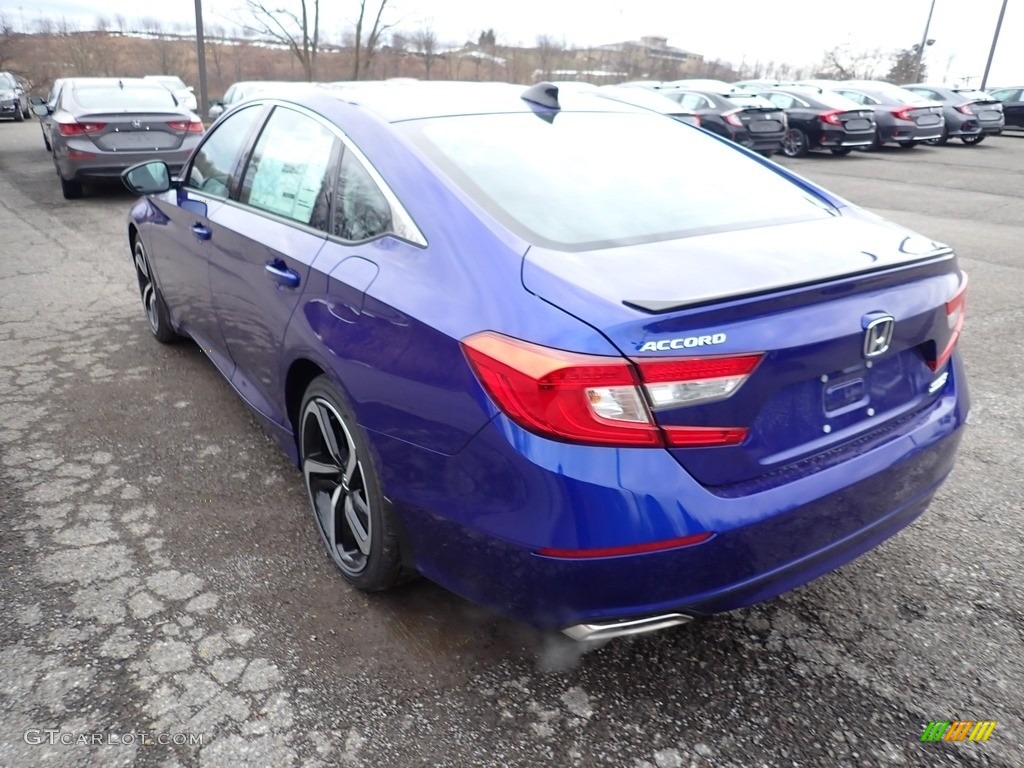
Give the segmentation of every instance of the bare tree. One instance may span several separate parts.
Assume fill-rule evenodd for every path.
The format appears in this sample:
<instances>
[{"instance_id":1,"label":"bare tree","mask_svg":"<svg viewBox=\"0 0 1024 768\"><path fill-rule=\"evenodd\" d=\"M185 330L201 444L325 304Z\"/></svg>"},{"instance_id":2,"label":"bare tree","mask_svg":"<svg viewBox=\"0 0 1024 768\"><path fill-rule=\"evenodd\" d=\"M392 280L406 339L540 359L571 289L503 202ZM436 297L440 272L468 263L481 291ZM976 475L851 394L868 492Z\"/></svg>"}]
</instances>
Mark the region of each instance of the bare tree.
<instances>
[{"instance_id":1,"label":"bare tree","mask_svg":"<svg viewBox=\"0 0 1024 768\"><path fill-rule=\"evenodd\" d=\"M431 26L425 26L414 32L411 38L412 45L416 51L424 60L425 72L425 79L431 79L431 69L437 54L438 42L437 35Z\"/></svg>"},{"instance_id":2,"label":"bare tree","mask_svg":"<svg viewBox=\"0 0 1024 768\"><path fill-rule=\"evenodd\" d=\"M156 54L156 64L160 74L173 74L180 75L185 63L180 41L168 36L161 20L149 17L142 20L142 27L144 32L152 37L153 47Z\"/></svg>"},{"instance_id":3,"label":"bare tree","mask_svg":"<svg viewBox=\"0 0 1024 768\"><path fill-rule=\"evenodd\" d=\"M872 79L881 65L889 61L891 57L884 55L879 48L872 51L853 50L847 45L835 47L825 52L823 59L816 72L816 77L823 79Z\"/></svg>"},{"instance_id":4,"label":"bare tree","mask_svg":"<svg viewBox=\"0 0 1024 768\"><path fill-rule=\"evenodd\" d=\"M355 48L354 53L352 80L358 80L361 72L368 68L377 50L381 35L387 30L395 26L395 23L387 23L383 21L383 16L389 0L373 0L378 3L376 13L364 42L364 30L369 19L367 12L370 0L359 0L359 14L355 24L354 44Z\"/></svg>"},{"instance_id":5,"label":"bare tree","mask_svg":"<svg viewBox=\"0 0 1024 768\"><path fill-rule=\"evenodd\" d=\"M313 81L316 71L316 61L320 43L320 0L287 0L299 4L299 12L281 7L271 7L263 0L246 0L246 9L253 19L249 25L242 25L242 29L261 36L268 36L286 46L301 64L306 81Z\"/></svg>"},{"instance_id":6,"label":"bare tree","mask_svg":"<svg viewBox=\"0 0 1024 768\"><path fill-rule=\"evenodd\" d=\"M14 29L13 23L6 15L0 14L0 69L6 69L6 62L13 58L14 54L14 43L17 36Z\"/></svg>"},{"instance_id":7,"label":"bare tree","mask_svg":"<svg viewBox=\"0 0 1024 768\"><path fill-rule=\"evenodd\" d=\"M554 37L546 34L536 36L536 48L539 61L539 67L543 78L549 78L554 67L554 63L557 56L561 54L563 47Z\"/></svg>"}]
</instances>

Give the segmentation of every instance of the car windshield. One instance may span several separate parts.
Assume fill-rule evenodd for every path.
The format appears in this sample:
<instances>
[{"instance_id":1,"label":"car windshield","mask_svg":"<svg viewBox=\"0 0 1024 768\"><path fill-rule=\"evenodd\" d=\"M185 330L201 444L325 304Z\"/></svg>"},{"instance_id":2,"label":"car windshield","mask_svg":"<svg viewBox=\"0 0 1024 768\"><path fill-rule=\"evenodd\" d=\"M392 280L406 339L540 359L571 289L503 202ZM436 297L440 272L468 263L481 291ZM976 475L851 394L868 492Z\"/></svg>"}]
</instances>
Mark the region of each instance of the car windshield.
<instances>
[{"instance_id":1,"label":"car windshield","mask_svg":"<svg viewBox=\"0 0 1024 768\"><path fill-rule=\"evenodd\" d=\"M122 88L115 85L101 85L99 86L77 86L74 91L74 100L81 107L87 109L112 109L157 108L175 109L176 105L173 95L165 88L157 86L151 87L128 87Z\"/></svg>"},{"instance_id":2,"label":"car windshield","mask_svg":"<svg viewBox=\"0 0 1024 768\"><path fill-rule=\"evenodd\" d=\"M475 115L411 121L401 124L410 137L449 177L508 228L530 242L566 251L669 239L729 229L828 217L833 211L792 182L727 145L679 123L651 113L601 113L565 112L552 116L529 113Z\"/></svg>"}]
</instances>

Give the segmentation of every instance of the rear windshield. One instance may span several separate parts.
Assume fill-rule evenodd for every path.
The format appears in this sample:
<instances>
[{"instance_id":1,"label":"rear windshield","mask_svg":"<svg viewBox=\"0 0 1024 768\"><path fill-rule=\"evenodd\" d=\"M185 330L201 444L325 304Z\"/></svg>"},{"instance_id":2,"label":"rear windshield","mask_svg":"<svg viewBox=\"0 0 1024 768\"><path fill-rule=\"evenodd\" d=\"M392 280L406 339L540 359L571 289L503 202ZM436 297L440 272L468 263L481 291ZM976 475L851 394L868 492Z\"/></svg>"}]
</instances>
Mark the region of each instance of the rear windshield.
<instances>
[{"instance_id":1,"label":"rear windshield","mask_svg":"<svg viewBox=\"0 0 1024 768\"><path fill-rule=\"evenodd\" d=\"M110 86L77 86L74 91L74 100L81 108L106 110L110 109L159 108L172 109L176 108L176 102L171 92L162 86L142 87L129 87L123 88L114 85Z\"/></svg>"},{"instance_id":2,"label":"rear windshield","mask_svg":"<svg viewBox=\"0 0 1024 768\"><path fill-rule=\"evenodd\" d=\"M405 122L401 128L460 187L513 232L530 242L563 250L580 250L668 239L721 230L832 216L833 210L796 185L733 148L679 122L651 113L604 113L562 112L553 117L529 113L458 116Z\"/></svg>"},{"instance_id":3,"label":"rear windshield","mask_svg":"<svg viewBox=\"0 0 1024 768\"><path fill-rule=\"evenodd\" d=\"M856 102L840 94L828 91L824 91L820 93L808 93L808 97L814 100L827 108L847 111L850 110L861 110L865 108Z\"/></svg>"},{"instance_id":4,"label":"rear windshield","mask_svg":"<svg viewBox=\"0 0 1024 768\"><path fill-rule=\"evenodd\" d=\"M955 92L963 98L978 101L992 101L993 98L990 94L975 90L965 90L957 89Z\"/></svg>"},{"instance_id":5,"label":"rear windshield","mask_svg":"<svg viewBox=\"0 0 1024 768\"><path fill-rule=\"evenodd\" d=\"M751 93L732 93L725 95L729 100L737 103L745 107L774 108L773 104L762 96Z\"/></svg>"}]
</instances>

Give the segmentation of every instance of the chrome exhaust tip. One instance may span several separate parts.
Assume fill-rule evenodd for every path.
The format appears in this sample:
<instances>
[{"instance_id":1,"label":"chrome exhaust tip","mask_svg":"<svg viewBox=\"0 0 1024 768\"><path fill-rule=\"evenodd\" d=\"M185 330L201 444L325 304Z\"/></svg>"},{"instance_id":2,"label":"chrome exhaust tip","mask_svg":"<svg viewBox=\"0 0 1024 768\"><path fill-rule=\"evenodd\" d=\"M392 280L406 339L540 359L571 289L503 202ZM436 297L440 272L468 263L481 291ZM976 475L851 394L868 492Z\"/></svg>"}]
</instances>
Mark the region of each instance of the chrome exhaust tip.
<instances>
[{"instance_id":1,"label":"chrome exhaust tip","mask_svg":"<svg viewBox=\"0 0 1024 768\"><path fill-rule=\"evenodd\" d=\"M671 627L689 623L694 617L678 613L671 613L640 618L600 623L584 623L568 627L562 630L563 634L579 642L606 640L619 637L648 633Z\"/></svg>"}]
</instances>

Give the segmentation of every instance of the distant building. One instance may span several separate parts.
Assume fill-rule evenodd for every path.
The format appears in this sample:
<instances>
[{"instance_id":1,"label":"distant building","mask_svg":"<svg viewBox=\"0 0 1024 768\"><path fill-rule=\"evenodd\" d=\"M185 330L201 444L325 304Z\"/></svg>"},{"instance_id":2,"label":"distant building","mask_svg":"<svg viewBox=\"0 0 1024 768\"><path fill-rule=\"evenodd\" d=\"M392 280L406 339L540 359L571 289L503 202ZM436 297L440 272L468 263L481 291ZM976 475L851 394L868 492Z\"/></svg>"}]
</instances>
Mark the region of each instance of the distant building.
<instances>
[{"instance_id":1,"label":"distant building","mask_svg":"<svg viewBox=\"0 0 1024 768\"><path fill-rule=\"evenodd\" d=\"M586 63L587 67L624 72L628 78L640 79L671 80L702 72L704 59L703 55L669 45L667 37L645 36L638 41L625 41L598 46L578 51L576 58L581 63Z\"/></svg>"}]
</instances>

